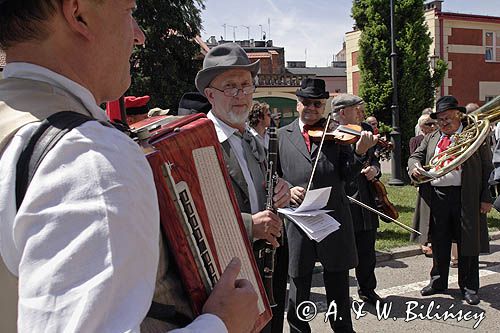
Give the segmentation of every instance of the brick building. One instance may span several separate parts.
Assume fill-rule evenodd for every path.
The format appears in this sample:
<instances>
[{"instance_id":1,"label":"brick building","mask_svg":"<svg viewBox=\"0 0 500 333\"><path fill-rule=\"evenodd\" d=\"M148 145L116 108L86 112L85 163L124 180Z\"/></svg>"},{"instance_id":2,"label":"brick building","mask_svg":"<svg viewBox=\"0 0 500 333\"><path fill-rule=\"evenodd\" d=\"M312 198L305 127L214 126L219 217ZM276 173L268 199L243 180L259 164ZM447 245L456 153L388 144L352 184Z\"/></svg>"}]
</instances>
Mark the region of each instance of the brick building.
<instances>
[{"instance_id":1,"label":"brick building","mask_svg":"<svg viewBox=\"0 0 500 333\"><path fill-rule=\"evenodd\" d=\"M302 80L308 77L316 77L325 80L326 88L333 95L336 93L347 91L346 80L346 68L345 61L333 61L331 66L323 67L307 67L305 61L288 61L285 66L285 48L274 46L272 40L260 41L251 39L247 40L236 41L246 52L251 61L255 61L260 60L260 70L257 76L256 83L257 88L254 95L254 99L268 103L274 113L282 113L281 125L287 124L295 119L298 115L296 108L296 97L295 92L300 85ZM211 36L206 42L207 46L211 48L221 44L231 42L223 40L216 41L215 36ZM330 109L330 103L327 103L327 109ZM342 50L339 54L343 54Z\"/></svg>"},{"instance_id":2,"label":"brick building","mask_svg":"<svg viewBox=\"0 0 500 333\"><path fill-rule=\"evenodd\" d=\"M442 86L438 89L437 96L450 95L456 96L460 103L465 105L470 102L475 102L481 105L500 94L500 17L495 17L479 15L446 12L442 11L443 0L431 1L426 4L425 19L433 42L429 50L429 58L436 56L448 62L448 70L443 81ZM356 31L346 33L347 73L347 90L356 94L359 90L359 69L357 65L358 43L361 32Z\"/></svg>"}]
</instances>

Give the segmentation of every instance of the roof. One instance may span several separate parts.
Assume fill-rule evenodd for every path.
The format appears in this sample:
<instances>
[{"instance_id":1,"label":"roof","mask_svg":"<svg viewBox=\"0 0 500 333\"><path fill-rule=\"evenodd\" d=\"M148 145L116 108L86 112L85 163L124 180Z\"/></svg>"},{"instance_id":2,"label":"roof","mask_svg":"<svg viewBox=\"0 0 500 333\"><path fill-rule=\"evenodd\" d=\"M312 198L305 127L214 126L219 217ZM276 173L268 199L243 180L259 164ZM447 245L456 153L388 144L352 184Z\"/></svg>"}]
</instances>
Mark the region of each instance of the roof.
<instances>
[{"instance_id":1,"label":"roof","mask_svg":"<svg viewBox=\"0 0 500 333\"><path fill-rule=\"evenodd\" d=\"M0 68L3 69L6 64L6 57L5 53L1 48L0 51Z\"/></svg>"},{"instance_id":2,"label":"roof","mask_svg":"<svg viewBox=\"0 0 500 333\"><path fill-rule=\"evenodd\" d=\"M447 19L456 20L474 21L483 22L493 23L497 24L500 23L500 17L482 15L470 14L463 13L443 12L438 12L437 15L443 17Z\"/></svg>"},{"instance_id":3,"label":"roof","mask_svg":"<svg viewBox=\"0 0 500 333\"><path fill-rule=\"evenodd\" d=\"M251 53L247 53L248 57L252 59L255 58L271 58L271 54L267 52L255 52Z\"/></svg>"},{"instance_id":4,"label":"roof","mask_svg":"<svg viewBox=\"0 0 500 333\"><path fill-rule=\"evenodd\" d=\"M296 75L314 75L318 77L346 77L346 68L330 67L307 67L305 68L285 68L290 73Z\"/></svg>"}]
</instances>

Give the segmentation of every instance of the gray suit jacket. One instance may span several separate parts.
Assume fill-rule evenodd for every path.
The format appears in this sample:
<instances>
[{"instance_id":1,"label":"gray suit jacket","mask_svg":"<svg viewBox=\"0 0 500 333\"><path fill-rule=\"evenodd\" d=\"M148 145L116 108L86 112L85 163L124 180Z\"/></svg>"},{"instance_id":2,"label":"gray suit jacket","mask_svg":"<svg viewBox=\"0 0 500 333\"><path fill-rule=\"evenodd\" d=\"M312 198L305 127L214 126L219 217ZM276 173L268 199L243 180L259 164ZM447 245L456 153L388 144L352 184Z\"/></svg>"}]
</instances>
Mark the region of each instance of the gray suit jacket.
<instances>
[{"instance_id":1,"label":"gray suit jacket","mask_svg":"<svg viewBox=\"0 0 500 333\"><path fill-rule=\"evenodd\" d=\"M242 213L244 223L251 242L253 234L252 227L251 209L247 185L237 158L228 141L227 140L221 144L224 158L230 176L233 189L235 193L240 210ZM248 146L244 144L245 155L247 158L247 163L254 181L258 198L259 206L259 212L265 209L266 196L265 189L265 165L259 162L248 149Z\"/></svg>"},{"instance_id":2,"label":"gray suit jacket","mask_svg":"<svg viewBox=\"0 0 500 333\"><path fill-rule=\"evenodd\" d=\"M480 214L480 202L492 202L491 194L488 188L488 179L493 168L490 146L485 143L466 161L462 165L462 174L461 199L462 211L460 224L461 228L462 255L469 256L473 256L489 252L489 244L486 214ZM411 174L417 162L423 165L427 165L434 154L441 135L440 131L436 131L424 137L420 145L410 157L408 161L408 173ZM423 224L430 219L432 207L431 202L431 194L432 189L430 183L426 183L419 186L419 192L421 197L419 209L420 219L420 223Z\"/></svg>"},{"instance_id":3,"label":"gray suit jacket","mask_svg":"<svg viewBox=\"0 0 500 333\"><path fill-rule=\"evenodd\" d=\"M341 271L355 267L358 263L352 220L349 208L349 202L344 190L345 182L351 179L361 171L363 159L355 156L350 146L342 146L333 142L326 142L319 153L318 144L312 142L311 153L308 152L299 127L298 118L295 121L279 130L279 155L281 166L282 177L293 186L300 186L306 188L311 174L315 158L319 155L319 160L312 184L311 189L333 186L326 209L334 210L329 214L341 224L340 229L331 234L319 243L308 238L303 231L292 222L287 223L287 233L289 245L289 274L292 278L311 274L316 261L320 261L325 269L329 271Z\"/></svg>"}]
</instances>

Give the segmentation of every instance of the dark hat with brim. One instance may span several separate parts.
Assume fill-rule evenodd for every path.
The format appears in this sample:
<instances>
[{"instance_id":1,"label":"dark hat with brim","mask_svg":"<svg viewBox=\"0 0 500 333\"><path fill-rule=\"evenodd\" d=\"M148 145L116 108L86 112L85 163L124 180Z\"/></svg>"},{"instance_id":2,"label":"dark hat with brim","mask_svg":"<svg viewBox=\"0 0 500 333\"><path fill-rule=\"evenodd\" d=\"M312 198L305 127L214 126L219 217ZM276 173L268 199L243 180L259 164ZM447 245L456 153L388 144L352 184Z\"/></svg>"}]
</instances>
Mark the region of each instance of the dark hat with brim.
<instances>
[{"instance_id":1,"label":"dark hat with brim","mask_svg":"<svg viewBox=\"0 0 500 333\"><path fill-rule=\"evenodd\" d=\"M462 106L459 106L457 99L453 96L442 96L437 100L436 105L436 109L433 113L429 114L432 119L436 119L438 114L449 110L458 110L463 113L466 113L466 108Z\"/></svg>"},{"instance_id":2,"label":"dark hat with brim","mask_svg":"<svg viewBox=\"0 0 500 333\"><path fill-rule=\"evenodd\" d=\"M252 78L256 76L260 67L260 60L251 63L244 49L235 43L225 43L212 48L206 55L203 62L203 69L197 73L195 80L195 84L199 92L204 95L204 91L209 85L214 78L226 71L234 69L242 69L250 71Z\"/></svg>"},{"instance_id":3,"label":"dark hat with brim","mask_svg":"<svg viewBox=\"0 0 500 333\"><path fill-rule=\"evenodd\" d=\"M178 115L186 115L194 113L202 113L207 114L211 109L211 105L205 96L198 92L188 92L183 95L179 103L178 110Z\"/></svg>"},{"instance_id":4,"label":"dark hat with brim","mask_svg":"<svg viewBox=\"0 0 500 333\"><path fill-rule=\"evenodd\" d=\"M325 81L321 79L313 78L307 78L301 81L301 87L296 91L296 95L303 98L314 99L325 99L329 98L329 92L325 90Z\"/></svg>"}]
</instances>

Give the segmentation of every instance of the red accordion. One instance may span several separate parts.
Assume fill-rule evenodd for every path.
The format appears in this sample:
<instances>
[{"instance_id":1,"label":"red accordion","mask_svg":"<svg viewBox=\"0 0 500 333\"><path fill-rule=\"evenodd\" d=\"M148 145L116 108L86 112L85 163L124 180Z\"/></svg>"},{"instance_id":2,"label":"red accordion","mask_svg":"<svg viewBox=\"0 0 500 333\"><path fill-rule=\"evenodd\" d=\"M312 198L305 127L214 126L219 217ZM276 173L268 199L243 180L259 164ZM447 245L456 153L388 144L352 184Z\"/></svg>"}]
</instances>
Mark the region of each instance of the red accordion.
<instances>
[{"instance_id":1,"label":"red accordion","mask_svg":"<svg viewBox=\"0 0 500 333\"><path fill-rule=\"evenodd\" d=\"M202 113L183 117L155 117L133 125L139 137L143 136L142 144L153 172L158 195L161 224L178 267L179 273L194 314L199 315L207 298L229 261L236 256L240 258L242 263L240 277L249 280L258 292L259 298L258 304L260 315L254 327L255 332L260 331L272 317L271 311L236 200L213 124Z\"/></svg>"}]
</instances>

